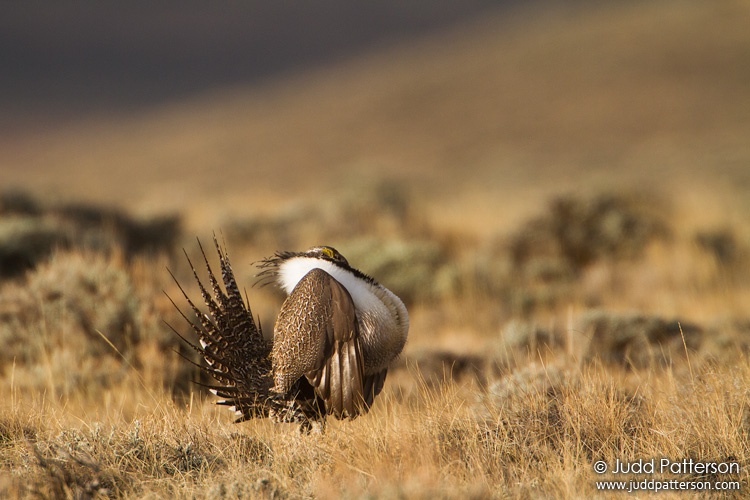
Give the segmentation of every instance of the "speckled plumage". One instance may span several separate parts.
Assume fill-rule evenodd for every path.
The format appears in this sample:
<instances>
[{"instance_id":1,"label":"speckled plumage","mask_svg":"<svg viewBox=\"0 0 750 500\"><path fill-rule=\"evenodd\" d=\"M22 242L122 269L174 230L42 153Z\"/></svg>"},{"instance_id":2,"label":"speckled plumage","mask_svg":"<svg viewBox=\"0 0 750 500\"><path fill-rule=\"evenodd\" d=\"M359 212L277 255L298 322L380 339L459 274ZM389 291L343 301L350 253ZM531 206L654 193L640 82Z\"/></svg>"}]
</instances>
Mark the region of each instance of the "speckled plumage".
<instances>
[{"instance_id":1,"label":"speckled plumage","mask_svg":"<svg viewBox=\"0 0 750 500\"><path fill-rule=\"evenodd\" d=\"M261 329L255 323L249 305L243 300L233 274L228 256L213 239L220 261L220 266L226 293L221 288L209 264L204 250L199 244L208 275L212 296L201 281L190 259L186 256L210 316L202 313L175 279L180 290L199 322L190 321L180 310L183 317L187 320L198 337L200 345L196 345L184 339L192 348L202 354L208 365L200 367L220 383L209 388L218 396L223 398L218 404L233 406L237 412L240 421L255 417L264 417L269 415L268 401L272 384L271 342L264 339Z\"/></svg>"},{"instance_id":2,"label":"speckled plumage","mask_svg":"<svg viewBox=\"0 0 750 500\"><path fill-rule=\"evenodd\" d=\"M255 417L268 417L281 422L300 421L305 429L312 422L333 414L336 418L352 418L367 412L383 386L388 367L403 349L408 329L408 315L403 304L396 296L373 279L350 267L346 259L331 247L315 247L302 253L280 252L260 263L260 276L277 282L288 294L276 321L273 341L265 340L236 284L227 255L214 239L220 262L226 293L221 288L204 255L213 297L202 284L192 264L193 272L211 316L203 315L180 287L199 322L191 323L200 340L200 346L189 344L203 355L208 365L202 368L220 383L211 389L223 399L219 403L233 406L240 416L239 421Z\"/></svg>"}]
</instances>

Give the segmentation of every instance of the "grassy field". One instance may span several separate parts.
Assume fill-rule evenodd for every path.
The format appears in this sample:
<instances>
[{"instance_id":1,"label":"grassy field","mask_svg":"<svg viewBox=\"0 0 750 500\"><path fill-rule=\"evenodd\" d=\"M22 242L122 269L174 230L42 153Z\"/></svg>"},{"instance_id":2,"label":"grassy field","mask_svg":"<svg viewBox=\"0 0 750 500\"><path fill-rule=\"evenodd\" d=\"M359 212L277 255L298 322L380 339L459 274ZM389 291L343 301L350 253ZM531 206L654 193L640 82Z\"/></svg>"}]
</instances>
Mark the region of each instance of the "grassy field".
<instances>
[{"instance_id":1,"label":"grassy field","mask_svg":"<svg viewBox=\"0 0 750 500\"><path fill-rule=\"evenodd\" d=\"M596 490L596 480L736 481L740 490L713 493L730 497L746 496L750 482L750 71L750 10L743 1L602 3L513 10L419 40L378 49L353 60L243 88L227 89L147 112L91 117L83 122L0 139L0 497L122 498L381 498L550 497L621 496ZM197 237L207 244L215 230L225 239L239 281L268 333L283 298L269 287L256 287L253 262L280 249L298 250L327 243L403 298L412 317L409 342L370 414L351 422L330 422L323 434L301 435L294 426L257 421L239 424L192 380L208 382L179 355L194 356L164 323L189 336L189 329L167 298L180 296L166 269L187 285L192 278L181 250L198 257ZM595 475L592 464L662 459L739 464L739 473L713 474L686 471Z\"/></svg>"}]
</instances>

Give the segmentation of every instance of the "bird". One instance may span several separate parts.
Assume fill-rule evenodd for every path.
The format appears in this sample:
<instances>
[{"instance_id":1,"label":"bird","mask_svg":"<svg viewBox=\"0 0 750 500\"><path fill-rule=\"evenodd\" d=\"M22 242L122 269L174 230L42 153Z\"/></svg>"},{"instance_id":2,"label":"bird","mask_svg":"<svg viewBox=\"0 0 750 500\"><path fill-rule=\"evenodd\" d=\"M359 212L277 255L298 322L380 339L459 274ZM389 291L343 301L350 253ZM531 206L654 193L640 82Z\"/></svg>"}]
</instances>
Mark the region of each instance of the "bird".
<instances>
[{"instance_id":1,"label":"bird","mask_svg":"<svg viewBox=\"0 0 750 500\"><path fill-rule=\"evenodd\" d=\"M315 246L303 252L279 251L257 263L259 284L275 284L287 294L276 319L272 338L267 339L252 314L246 291L244 299L239 290L224 242L223 248L214 234L213 242L218 255L223 290L212 269L202 245L198 242L208 277L208 287L203 283L186 250L185 255L208 311L203 314L173 274L169 272L195 317L192 321L168 294L169 299L198 337L198 344L190 342L173 327L174 332L203 357L206 363L197 365L216 380L217 384L208 384L208 389L220 398L216 404L229 406L237 416L236 423L256 418L268 418L276 422L297 422L302 432L309 432L315 424L324 425L327 416L343 419L353 419L368 412L383 387L389 367L401 353L406 343L409 327L409 313L399 297L371 277L355 268L332 246Z\"/></svg>"}]
</instances>

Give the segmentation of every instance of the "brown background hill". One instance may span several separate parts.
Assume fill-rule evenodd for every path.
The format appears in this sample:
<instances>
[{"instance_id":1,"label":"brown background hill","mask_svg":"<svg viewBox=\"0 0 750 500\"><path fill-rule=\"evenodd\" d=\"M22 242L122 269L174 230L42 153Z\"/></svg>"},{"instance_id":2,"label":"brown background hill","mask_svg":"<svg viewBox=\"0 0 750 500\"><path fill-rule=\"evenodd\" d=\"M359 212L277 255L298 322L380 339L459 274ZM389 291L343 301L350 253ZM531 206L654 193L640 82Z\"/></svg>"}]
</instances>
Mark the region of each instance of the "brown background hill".
<instances>
[{"instance_id":1,"label":"brown background hill","mask_svg":"<svg viewBox=\"0 0 750 500\"><path fill-rule=\"evenodd\" d=\"M301 199L335 196L357 181L393 177L421 192L445 220L476 225L499 224L494 215L499 210L508 217L534 209L551 192L627 185L668 190L703 215L707 205L745 214L748 196L750 150L750 70L746 62L750 39L745 22L750 15L743 2L666 2L541 4L526 8L483 12L482 18L371 48L321 64L305 66L250 83L236 81L164 103L89 114L56 127L54 114L34 122L38 125L5 135L0 150L0 185L28 188L52 197L109 202L143 212L188 210L196 223L214 226L217 212L267 210Z\"/></svg>"}]
</instances>

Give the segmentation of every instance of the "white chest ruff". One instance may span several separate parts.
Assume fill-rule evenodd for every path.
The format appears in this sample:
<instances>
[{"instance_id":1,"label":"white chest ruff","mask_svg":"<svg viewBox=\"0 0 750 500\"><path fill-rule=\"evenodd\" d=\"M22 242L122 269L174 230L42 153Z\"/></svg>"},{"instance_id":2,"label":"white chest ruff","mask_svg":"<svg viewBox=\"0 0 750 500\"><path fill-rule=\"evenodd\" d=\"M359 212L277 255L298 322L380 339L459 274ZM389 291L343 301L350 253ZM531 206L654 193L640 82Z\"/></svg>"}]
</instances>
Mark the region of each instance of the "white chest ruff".
<instances>
[{"instance_id":1,"label":"white chest ruff","mask_svg":"<svg viewBox=\"0 0 750 500\"><path fill-rule=\"evenodd\" d=\"M291 293L299 281L313 269L318 268L324 270L346 288L353 300L359 326L360 338L365 364L365 374L374 374L386 368L401 351L405 345L409 324L408 314L402 301L389 290L377 283L371 283L328 261L307 257L294 257L282 263L279 267L278 281L287 294Z\"/></svg>"}]
</instances>

